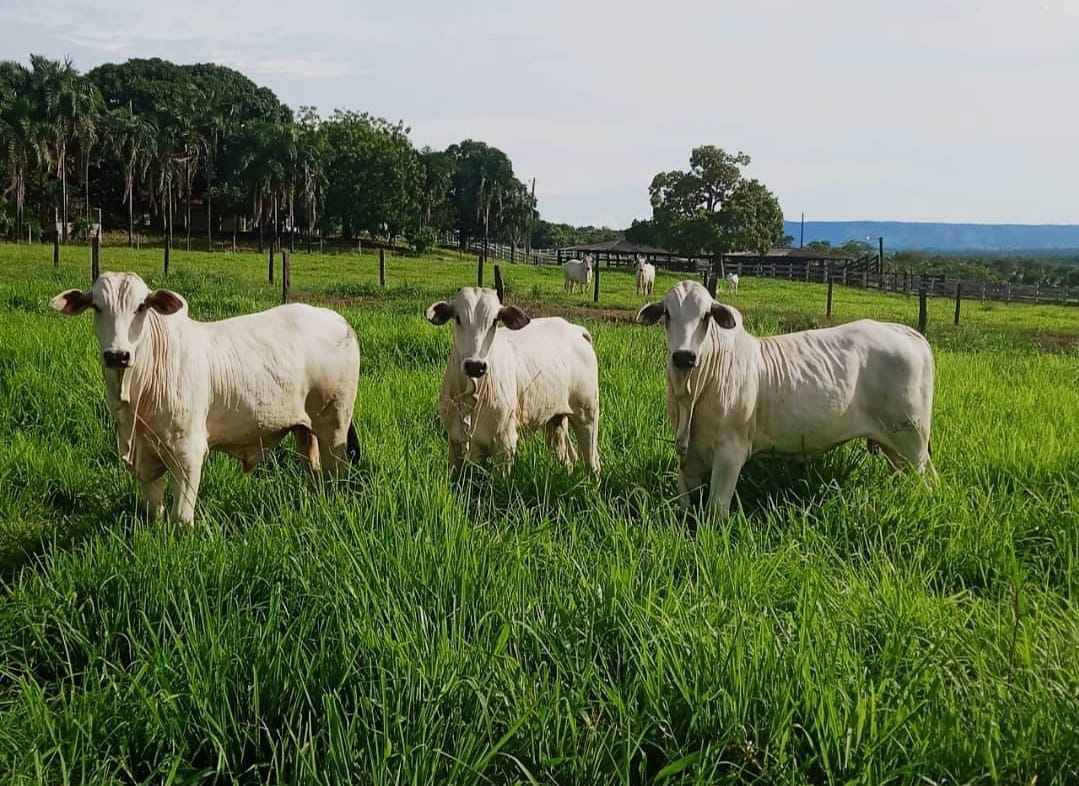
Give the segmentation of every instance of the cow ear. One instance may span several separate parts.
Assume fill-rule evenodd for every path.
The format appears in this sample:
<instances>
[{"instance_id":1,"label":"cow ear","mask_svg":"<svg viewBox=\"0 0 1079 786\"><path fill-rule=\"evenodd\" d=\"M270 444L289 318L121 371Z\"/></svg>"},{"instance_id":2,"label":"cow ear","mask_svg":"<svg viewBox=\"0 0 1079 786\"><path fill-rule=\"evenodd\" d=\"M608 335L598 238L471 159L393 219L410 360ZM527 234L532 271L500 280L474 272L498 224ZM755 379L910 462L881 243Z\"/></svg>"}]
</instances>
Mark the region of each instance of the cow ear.
<instances>
[{"instance_id":1,"label":"cow ear","mask_svg":"<svg viewBox=\"0 0 1079 786\"><path fill-rule=\"evenodd\" d=\"M525 312L520 308L513 305L501 307L501 309L498 316L505 326L512 330L519 330L529 324L531 320Z\"/></svg>"},{"instance_id":2,"label":"cow ear","mask_svg":"<svg viewBox=\"0 0 1079 786\"><path fill-rule=\"evenodd\" d=\"M427 320L434 325L441 325L448 321L454 314L453 306L445 301L439 301L428 307L425 313Z\"/></svg>"},{"instance_id":3,"label":"cow ear","mask_svg":"<svg viewBox=\"0 0 1079 786\"><path fill-rule=\"evenodd\" d=\"M91 293L77 289L71 289L57 295L50 301L50 305L62 314L72 316L79 315L92 305Z\"/></svg>"},{"instance_id":4,"label":"cow ear","mask_svg":"<svg viewBox=\"0 0 1079 786\"><path fill-rule=\"evenodd\" d=\"M646 325L653 325L657 323L664 313L665 308L662 301L647 304L638 311L635 321L639 324Z\"/></svg>"},{"instance_id":5,"label":"cow ear","mask_svg":"<svg viewBox=\"0 0 1079 786\"><path fill-rule=\"evenodd\" d=\"M727 307L719 303L714 303L710 312L712 317L721 328L728 329L733 329L737 326L737 322L734 313Z\"/></svg>"},{"instance_id":6,"label":"cow ear","mask_svg":"<svg viewBox=\"0 0 1079 786\"><path fill-rule=\"evenodd\" d=\"M144 301L144 305L163 315L170 315L175 313L182 309L184 305L184 299L176 293L169 290L160 289L152 292Z\"/></svg>"}]
</instances>

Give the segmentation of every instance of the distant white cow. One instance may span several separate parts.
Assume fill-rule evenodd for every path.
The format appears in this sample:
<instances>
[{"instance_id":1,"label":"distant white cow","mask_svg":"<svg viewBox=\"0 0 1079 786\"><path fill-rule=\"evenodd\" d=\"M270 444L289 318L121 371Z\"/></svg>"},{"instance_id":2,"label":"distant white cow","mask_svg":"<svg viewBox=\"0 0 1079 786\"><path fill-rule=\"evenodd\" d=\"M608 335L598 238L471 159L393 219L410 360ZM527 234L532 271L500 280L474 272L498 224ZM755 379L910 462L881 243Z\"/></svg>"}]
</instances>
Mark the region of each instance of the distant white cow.
<instances>
[{"instance_id":1,"label":"distant white cow","mask_svg":"<svg viewBox=\"0 0 1079 786\"><path fill-rule=\"evenodd\" d=\"M587 284L591 282L593 266L593 260L591 256L587 256L582 260L571 259L563 264L564 278L564 290L572 292L576 285L583 292Z\"/></svg>"},{"instance_id":2,"label":"distant white cow","mask_svg":"<svg viewBox=\"0 0 1079 786\"><path fill-rule=\"evenodd\" d=\"M932 351L924 338L908 326L864 320L836 327L757 339L745 331L742 316L735 308L716 302L700 284L685 280L669 290L662 301L648 304L638 312L637 322L650 325L664 319L667 344L667 404L679 458L679 487L683 495L709 483L708 507L718 517L727 517L739 472L749 457L760 452L802 456L822 452L856 437L865 437L879 445L896 469L910 464L920 472L930 468L930 432L935 372Z\"/></svg>"},{"instance_id":3,"label":"distant white cow","mask_svg":"<svg viewBox=\"0 0 1079 786\"><path fill-rule=\"evenodd\" d=\"M732 272L727 274L726 278L728 282L729 288L732 294L736 294L738 291L739 281L739 277L737 273Z\"/></svg>"},{"instance_id":4,"label":"distant white cow","mask_svg":"<svg viewBox=\"0 0 1079 786\"><path fill-rule=\"evenodd\" d=\"M425 310L428 321L438 326L452 320L454 327L453 343L437 406L448 435L450 465L459 468L464 463L478 463L490 456L507 466L513 461L519 436L543 428L550 448L567 466L573 462L575 452L568 434L567 423L574 431L581 458L597 477L600 471L597 443L599 412L598 364L588 331L559 317L531 319L517 306L502 306L494 290L469 287L461 289L452 302L438 301ZM496 329L499 321L510 330Z\"/></svg>"},{"instance_id":5,"label":"distant white cow","mask_svg":"<svg viewBox=\"0 0 1079 786\"><path fill-rule=\"evenodd\" d=\"M646 261L645 257L638 255L636 261L635 275L638 295L643 294L651 295L653 290L655 281L655 267Z\"/></svg>"},{"instance_id":6,"label":"distant white cow","mask_svg":"<svg viewBox=\"0 0 1079 786\"><path fill-rule=\"evenodd\" d=\"M313 474L320 469L337 472L360 452L352 422L361 358L355 334L346 320L333 311L300 304L284 305L259 313L204 324L188 317L186 300L172 290L150 290L136 273L105 272L88 291L73 289L57 295L50 304L63 314L76 315L93 308L95 329L102 354L107 400L117 427L118 450L126 466L139 479L148 510L156 518L163 514L164 474L174 476L172 516L182 524L192 523L203 465L209 450L217 450L240 460L248 472L290 432L294 433Z\"/></svg>"}]
</instances>

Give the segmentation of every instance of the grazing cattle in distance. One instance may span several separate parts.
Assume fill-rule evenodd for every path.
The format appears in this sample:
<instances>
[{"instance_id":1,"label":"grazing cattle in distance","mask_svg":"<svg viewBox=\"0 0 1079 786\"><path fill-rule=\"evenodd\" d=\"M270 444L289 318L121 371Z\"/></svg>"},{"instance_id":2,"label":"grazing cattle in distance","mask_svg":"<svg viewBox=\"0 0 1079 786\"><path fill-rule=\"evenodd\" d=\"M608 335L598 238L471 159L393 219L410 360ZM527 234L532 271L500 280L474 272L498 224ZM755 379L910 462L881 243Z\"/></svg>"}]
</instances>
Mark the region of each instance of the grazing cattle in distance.
<instances>
[{"instance_id":1,"label":"grazing cattle in distance","mask_svg":"<svg viewBox=\"0 0 1079 786\"><path fill-rule=\"evenodd\" d=\"M768 453L802 456L822 452L854 438L865 437L877 443L895 468L911 466L921 473L930 468L930 435L935 373L933 354L925 338L908 326L864 320L835 327L761 338L748 334L739 310L716 302L700 284L685 280L669 290L663 300L646 305L637 314L638 323L651 325L663 319L666 331L667 408L674 432L679 462L679 487L682 495L709 484L708 509L717 517L726 518L741 468L753 454Z\"/></svg>"},{"instance_id":2,"label":"grazing cattle in distance","mask_svg":"<svg viewBox=\"0 0 1079 786\"><path fill-rule=\"evenodd\" d=\"M654 287L656 271L654 265L646 261L645 257L638 255L636 261L635 275L638 295L642 294L651 295Z\"/></svg>"},{"instance_id":3,"label":"grazing cattle in distance","mask_svg":"<svg viewBox=\"0 0 1079 786\"><path fill-rule=\"evenodd\" d=\"M360 370L360 353L356 336L348 321L331 310L300 304L283 305L259 313L213 322L200 322L189 318L185 298L169 290L152 290L134 273L105 272L88 291L72 289L55 296L50 305L65 315L76 315L91 308L103 362L108 404L117 426L118 450L126 466L139 480L148 511L157 519L164 513L164 474L173 475L172 517L184 524L192 524L204 460L212 449L239 459L247 472L292 431L313 475L320 470L336 473L360 454L352 419Z\"/></svg>"},{"instance_id":4,"label":"grazing cattle in distance","mask_svg":"<svg viewBox=\"0 0 1079 786\"><path fill-rule=\"evenodd\" d=\"M738 273L728 273L726 277L731 293L738 293L739 279Z\"/></svg>"},{"instance_id":5,"label":"grazing cattle in distance","mask_svg":"<svg viewBox=\"0 0 1079 786\"><path fill-rule=\"evenodd\" d=\"M426 318L434 325L453 323L453 345L440 391L438 409L448 435L450 465L456 468L492 457L507 467L513 461L519 436L544 428L548 446L565 465L572 465L575 451L569 438L568 427L574 431L580 458L598 478L600 467L597 444L599 413L598 364L588 331L559 317L530 319L520 308L512 305L502 306L494 290L469 287L461 289L452 302L438 301L426 309ZM500 322L510 330L497 329Z\"/></svg>"},{"instance_id":6,"label":"grazing cattle in distance","mask_svg":"<svg viewBox=\"0 0 1079 786\"><path fill-rule=\"evenodd\" d=\"M582 260L571 259L563 264L564 278L564 291L572 291L576 285L583 292L587 284L590 283L592 277L593 261L592 256L587 256Z\"/></svg>"}]
</instances>

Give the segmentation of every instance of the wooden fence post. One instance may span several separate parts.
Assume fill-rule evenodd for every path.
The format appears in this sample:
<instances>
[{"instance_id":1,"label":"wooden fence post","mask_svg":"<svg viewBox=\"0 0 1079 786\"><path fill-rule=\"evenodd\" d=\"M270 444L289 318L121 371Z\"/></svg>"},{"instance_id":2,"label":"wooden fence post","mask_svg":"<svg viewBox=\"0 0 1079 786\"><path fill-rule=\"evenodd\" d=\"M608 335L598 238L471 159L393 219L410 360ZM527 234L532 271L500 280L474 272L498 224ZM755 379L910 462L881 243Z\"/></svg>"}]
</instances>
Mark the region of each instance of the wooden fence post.
<instances>
[{"instance_id":1,"label":"wooden fence post","mask_svg":"<svg viewBox=\"0 0 1079 786\"><path fill-rule=\"evenodd\" d=\"M960 322L961 294L962 282L957 280L955 290L954 326L958 326Z\"/></svg>"},{"instance_id":2,"label":"wooden fence post","mask_svg":"<svg viewBox=\"0 0 1079 786\"><path fill-rule=\"evenodd\" d=\"M379 248L379 283L380 287L385 287L385 253L384 248Z\"/></svg>"},{"instance_id":3,"label":"wooden fence post","mask_svg":"<svg viewBox=\"0 0 1079 786\"><path fill-rule=\"evenodd\" d=\"M706 273L706 288L711 297L715 298L717 293L717 276L714 270L709 273Z\"/></svg>"},{"instance_id":4,"label":"wooden fence post","mask_svg":"<svg viewBox=\"0 0 1079 786\"><path fill-rule=\"evenodd\" d=\"M924 336L926 335L927 323L927 292L924 277L922 283L919 289L919 304L918 327L919 332Z\"/></svg>"},{"instance_id":5,"label":"wooden fence post","mask_svg":"<svg viewBox=\"0 0 1079 786\"><path fill-rule=\"evenodd\" d=\"M282 294L282 303L288 303L290 296L290 256L288 250L281 249L281 272Z\"/></svg>"},{"instance_id":6,"label":"wooden fence post","mask_svg":"<svg viewBox=\"0 0 1079 786\"><path fill-rule=\"evenodd\" d=\"M597 262L594 269L594 279L593 284L594 288L593 295L593 302L598 304L600 292L600 266Z\"/></svg>"},{"instance_id":7,"label":"wooden fence post","mask_svg":"<svg viewBox=\"0 0 1079 786\"><path fill-rule=\"evenodd\" d=\"M100 230L92 237L91 256L91 274L92 282L96 281L100 274Z\"/></svg>"},{"instance_id":8,"label":"wooden fence post","mask_svg":"<svg viewBox=\"0 0 1079 786\"><path fill-rule=\"evenodd\" d=\"M505 303L505 288L499 264L494 264L494 285L500 303Z\"/></svg>"},{"instance_id":9,"label":"wooden fence post","mask_svg":"<svg viewBox=\"0 0 1079 786\"><path fill-rule=\"evenodd\" d=\"M274 282L274 273L275 261L274 240L271 238L269 246L268 257L268 283L273 284Z\"/></svg>"},{"instance_id":10,"label":"wooden fence post","mask_svg":"<svg viewBox=\"0 0 1079 786\"><path fill-rule=\"evenodd\" d=\"M484 256L481 252L478 256L477 271L477 286L483 288L484 270Z\"/></svg>"},{"instance_id":11,"label":"wooden fence post","mask_svg":"<svg viewBox=\"0 0 1079 786\"><path fill-rule=\"evenodd\" d=\"M832 315L833 293L833 278L828 268L826 268L827 286L827 298L826 317L830 319Z\"/></svg>"},{"instance_id":12,"label":"wooden fence post","mask_svg":"<svg viewBox=\"0 0 1079 786\"><path fill-rule=\"evenodd\" d=\"M60 251L59 232L54 233L53 242L53 259L54 269L59 269Z\"/></svg>"},{"instance_id":13,"label":"wooden fence post","mask_svg":"<svg viewBox=\"0 0 1079 786\"><path fill-rule=\"evenodd\" d=\"M165 237L164 246L164 252L163 267L164 275L168 276L170 264L171 238L171 234L167 232Z\"/></svg>"}]
</instances>

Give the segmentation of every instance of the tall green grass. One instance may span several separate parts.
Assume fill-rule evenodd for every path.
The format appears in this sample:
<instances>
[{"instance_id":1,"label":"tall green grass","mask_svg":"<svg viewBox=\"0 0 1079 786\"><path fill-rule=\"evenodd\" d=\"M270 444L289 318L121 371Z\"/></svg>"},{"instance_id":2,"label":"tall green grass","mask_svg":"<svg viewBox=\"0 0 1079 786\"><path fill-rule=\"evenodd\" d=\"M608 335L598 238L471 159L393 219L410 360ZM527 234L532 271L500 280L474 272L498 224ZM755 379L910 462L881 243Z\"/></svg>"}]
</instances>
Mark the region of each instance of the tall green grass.
<instances>
[{"instance_id":1,"label":"tall green grass","mask_svg":"<svg viewBox=\"0 0 1079 786\"><path fill-rule=\"evenodd\" d=\"M699 522L673 504L675 464L663 403L662 332L619 323L640 306L629 272L602 272L604 314L576 310L591 299L562 292L558 271L506 265L511 296L534 309L569 312L589 325L601 363L603 482L560 467L537 440L526 441L511 473L449 478L435 402L450 336L422 320L423 307L475 278L471 262L389 258L385 292L372 256L293 256L296 296L338 307L357 329L364 357L356 421L365 452L362 464L329 495L310 494L290 444L247 476L225 457L213 456L204 477L195 532L143 520L135 485L118 462L89 318L64 319L47 307L53 293L87 283L88 251L68 247L57 275L45 249L0 248L0 778L4 783L835 783L1070 783L1079 778L1079 618L1072 602L1079 585L1079 313L1058 308L968 305L961 329L950 327L951 303L932 302L929 329L939 363L933 447L942 482L932 492L853 445L805 463L753 460L739 481L739 513L723 527ZM167 285L186 295L197 318L218 318L272 305L279 293L265 282L265 260L251 255L177 253ZM823 287L745 278L735 302L760 334L823 323ZM836 289L836 319L877 316L913 323L917 306L910 298ZM163 286L157 253L105 249L104 267L137 270Z\"/></svg>"}]
</instances>

